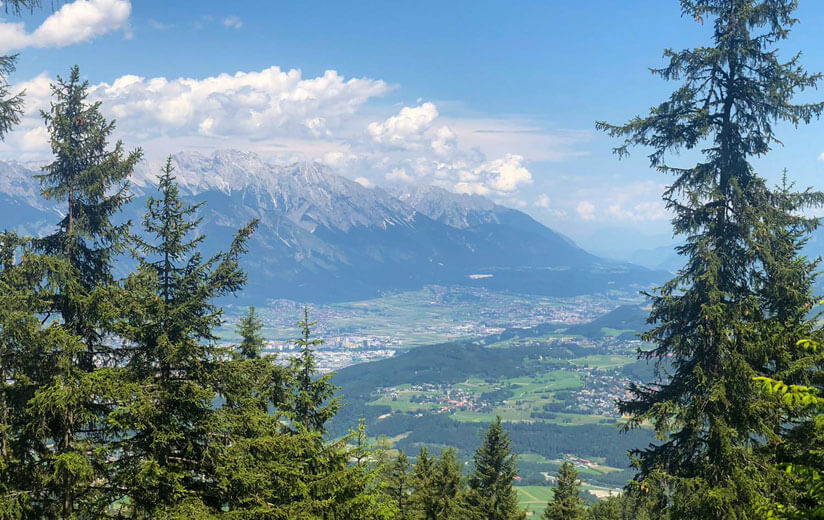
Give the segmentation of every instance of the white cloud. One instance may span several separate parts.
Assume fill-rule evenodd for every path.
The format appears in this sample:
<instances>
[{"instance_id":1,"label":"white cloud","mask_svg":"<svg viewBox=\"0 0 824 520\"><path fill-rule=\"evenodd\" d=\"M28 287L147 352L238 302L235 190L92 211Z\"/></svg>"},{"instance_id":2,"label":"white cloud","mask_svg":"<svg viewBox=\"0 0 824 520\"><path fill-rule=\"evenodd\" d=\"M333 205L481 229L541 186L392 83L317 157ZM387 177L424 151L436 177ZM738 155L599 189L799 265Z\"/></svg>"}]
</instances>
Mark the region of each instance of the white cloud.
<instances>
[{"instance_id":1,"label":"white cloud","mask_svg":"<svg viewBox=\"0 0 824 520\"><path fill-rule=\"evenodd\" d=\"M410 184L415 182L415 179L407 173L405 169L401 168L395 168L385 175L388 181L396 182L400 182Z\"/></svg>"},{"instance_id":2,"label":"white cloud","mask_svg":"<svg viewBox=\"0 0 824 520\"><path fill-rule=\"evenodd\" d=\"M362 186L366 188L372 188L374 187L374 183L370 180L364 177L358 177L353 180Z\"/></svg>"},{"instance_id":3,"label":"white cloud","mask_svg":"<svg viewBox=\"0 0 824 520\"><path fill-rule=\"evenodd\" d=\"M432 123L439 115L437 108L434 104L428 102L416 107L403 107L398 114L380 122L373 122L368 125L367 129L373 140L377 143L394 147L411 148L418 146L424 137L424 132L430 128Z\"/></svg>"},{"instance_id":4,"label":"white cloud","mask_svg":"<svg viewBox=\"0 0 824 520\"><path fill-rule=\"evenodd\" d=\"M364 78L344 78L332 70L314 78L304 78L299 70L284 71L276 66L256 72L240 72L197 79L191 78L168 79L164 77L147 78L134 75L124 75L109 83L90 85L90 100L102 101L102 110L108 118L117 120L117 136L132 144L166 153L193 146L211 148L234 147L265 152L274 148L304 154L294 159L321 159L326 154L345 153L346 146L331 135L343 125L352 125L358 110L371 99L389 92L391 88L383 81ZM32 80L12 86L14 91L26 90L26 109L23 122L0 146L0 153L7 156L14 153L26 133L43 125L38 111L49 107L51 78L42 74ZM36 148L29 138L25 150L33 152ZM46 154L49 149L45 138L39 147Z\"/></svg>"},{"instance_id":5,"label":"white cloud","mask_svg":"<svg viewBox=\"0 0 824 520\"><path fill-rule=\"evenodd\" d=\"M594 220L608 222L612 225L631 225L655 223L662 223L669 220L671 216L661 198L662 192L666 189L666 185L653 181L629 181L619 178L614 181L608 182L604 180L600 183L591 185L574 191L575 199L579 201L574 207L575 211L580 219L587 221ZM592 199L598 201L598 207L591 203Z\"/></svg>"},{"instance_id":6,"label":"white cloud","mask_svg":"<svg viewBox=\"0 0 824 520\"><path fill-rule=\"evenodd\" d=\"M439 121L439 110L432 102L425 102L415 106L402 107L398 113L384 120L371 122L367 128L371 140L378 148L371 153L381 156L383 160L394 160L396 167L403 167L409 176L422 183L436 182L442 186L463 193L503 196L515 192L523 186L533 182L532 175L525 163L525 158L519 154L507 153L490 160L481 149L464 147L457 133L448 125L435 124Z\"/></svg>"},{"instance_id":7,"label":"white cloud","mask_svg":"<svg viewBox=\"0 0 824 520\"><path fill-rule=\"evenodd\" d=\"M289 131L310 136L328 135L331 127L352 116L366 101L389 91L385 82L366 79L346 79L331 70L316 78L304 79L299 70L283 71L275 66L258 72L239 72L200 79L182 78L171 80L161 77L148 79L136 76L123 76L110 84L104 83L92 87L92 97L103 101L105 110L118 120L121 127L141 135L185 135L193 133L215 136L242 136L254 139L272 137Z\"/></svg>"},{"instance_id":8,"label":"white cloud","mask_svg":"<svg viewBox=\"0 0 824 520\"><path fill-rule=\"evenodd\" d=\"M440 157L449 157L456 151L457 143L457 135L447 126L441 126L435 133L430 145L435 154Z\"/></svg>"},{"instance_id":9,"label":"white cloud","mask_svg":"<svg viewBox=\"0 0 824 520\"><path fill-rule=\"evenodd\" d=\"M486 195L490 194L491 190L487 187L481 183L477 182L466 182L462 181L455 184L454 189L457 193L470 194Z\"/></svg>"},{"instance_id":10,"label":"white cloud","mask_svg":"<svg viewBox=\"0 0 824 520\"><path fill-rule=\"evenodd\" d=\"M222 22L225 27L233 29L241 29L243 25L243 22L241 18L233 15L234 16L229 16L225 18Z\"/></svg>"},{"instance_id":11,"label":"white cloud","mask_svg":"<svg viewBox=\"0 0 824 520\"><path fill-rule=\"evenodd\" d=\"M430 101L402 107L377 119L369 102L391 91L393 87L380 80L365 78L345 78L331 70L318 77L303 78L301 71L272 67L259 71L239 72L202 78L174 78L127 75L90 86L90 101L101 101L104 116L117 121L116 137L123 139L127 146L142 146L151 159L186 149L236 148L260 153L265 159L283 163L298 160L318 160L363 184L389 182L434 184L454 191L486 195L500 202L534 200L535 195L524 193L523 188L535 182L529 156L516 153L492 153L504 149L501 143L518 144L514 141L495 141L496 146L467 146L461 133L474 126L465 120L452 119L445 125L438 108ZM26 114L21 125L0 144L0 157L39 159L50 153L39 110L48 107L50 99L49 76L42 75L13 88L27 90ZM475 125L489 126L489 121L484 120ZM596 200L591 196L581 196L577 199ZM553 207L551 215L563 211Z\"/></svg>"},{"instance_id":12,"label":"white cloud","mask_svg":"<svg viewBox=\"0 0 824 520\"><path fill-rule=\"evenodd\" d=\"M541 194L535 202L534 205L540 208L546 209L550 208L551 204L550 197L546 194Z\"/></svg>"},{"instance_id":13,"label":"white cloud","mask_svg":"<svg viewBox=\"0 0 824 520\"><path fill-rule=\"evenodd\" d=\"M44 20L42 24L30 33L26 31L24 23L0 20L0 55L30 47L42 48L55 47L62 47L91 40L106 33L118 30L124 30L128 36L128 22L132 6L128 0L76 0L64 5Z\"/></svg>"},{"instance_id":14,"label":"white cloud","mask_svg":"<svg viewBox=\"0 0 824 520\"><path fill-rule=\"evenodd\" d=\"M575 209L578 215L582 220L589 221L594 220L595 216L595 212L596 208L591 202L584 200L578 203Z\"/></svg>"},{"instance_id":15,"label":"white cloud","mask_svg":"<svg viewBox=\"0 0 824 520\"><path fill-rule=\"evenodd\" d=\"M489 186L493 189L500 192L511 192L517 190L521 185L533 183L530 171L523 164L524 158L518 155L508 154L503 158L486 163L481 166L480 170L489 180Z\"/></svg>"},{"instance_id":16,"label":"white cloud","mask_svg":"<svg viewBox=\"0 0 824 520\"><path fill-rule=\"evenodd\" d=\"M818 156L818 160L820 161L824 161L824 153L822 153Z\"/></svg>"}]
</instances>

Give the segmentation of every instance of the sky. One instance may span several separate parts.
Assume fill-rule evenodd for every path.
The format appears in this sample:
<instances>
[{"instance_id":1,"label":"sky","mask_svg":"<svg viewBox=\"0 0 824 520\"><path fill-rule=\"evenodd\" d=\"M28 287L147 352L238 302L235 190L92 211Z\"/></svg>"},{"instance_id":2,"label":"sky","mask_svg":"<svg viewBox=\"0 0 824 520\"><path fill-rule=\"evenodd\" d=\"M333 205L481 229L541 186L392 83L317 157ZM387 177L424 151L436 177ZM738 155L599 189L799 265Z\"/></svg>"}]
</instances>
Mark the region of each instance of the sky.
<instances>
[{"instance_id":1,"label":"sky","mask_svg":"<svg viewBox=\"0 0 824 520\"><path fill-rule=\"evenodd\" d=\"M318 161L368 187L410 183L435 184L456 192L477 193L525 212L594 251L614 255L671 242L669 217L659 197L670 178L650 169L642 148L620 162L610 151L618 142L594 130L597 119L620 123L647 111L676 87L651 75L648 68L662 65L662 49L699 46L709 42L710 26L682 17L676 0L490 1L343 2L110 0L71 0L18 16L0 11L0 53L19 53L18 69L10 78L14 90L26 89L27 103L23 123L0 144L0 159L46 160L49 148L39 110L48 107L51 82L77 64L106 116L117 121L117 135L128 148L141 147L150 161L181 150L213 151L224 147L256 152L270 162ZM755 165L762 174L775 181L785 167L798 185L824 188L824 120L802 128L779 126L778 134L785 144ZM803 50L803 63L811 71L824 71L824 46L819 35L824 22L824 2L802 0L797 15L800 21L780 50L784 55ZM824 92L810 92L801 99L824 98Z\"/></svg>"}]
</instances>

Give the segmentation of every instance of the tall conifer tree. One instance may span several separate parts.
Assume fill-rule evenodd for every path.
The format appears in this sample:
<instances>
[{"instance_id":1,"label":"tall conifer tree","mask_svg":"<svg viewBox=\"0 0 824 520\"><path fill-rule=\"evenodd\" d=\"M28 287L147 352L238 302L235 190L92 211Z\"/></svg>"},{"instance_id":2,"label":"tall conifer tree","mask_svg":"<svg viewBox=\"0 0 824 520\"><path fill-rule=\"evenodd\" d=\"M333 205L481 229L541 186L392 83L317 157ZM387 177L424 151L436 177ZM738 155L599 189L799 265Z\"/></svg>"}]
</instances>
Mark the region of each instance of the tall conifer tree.
<instances>
[{"instance_id":1,"label":"tall conifer tree","mask_svg":"<svg viewBox=\"0 0 824 520\"><path fill-rule=\"evenodd\" d=\"M227 251L204 259L198 249L204 237L195 233L200 220L196 215L199 205L189 205L181 200L169 157L159 179L160 197L149 197L143 224L145 234L133 237L139 269L126 283L131 297L127 325L121 334L132 344L133 354L129 362L130 379L137 389L134 404L121 409L114 419L121 427L123 460L119 485L130 491L129 502L136 518L152 518L174 514L180 508L219 512L218 490L209 482L215 468L217 424L214 407L218 389L216 375L221 356L214 330L222 323L222 311L214 302L215 298L236 292L245 282L245 275L238 265L238 256L245 251L245 241L255 228L255 221L241 229Z\"/></svg>"},{"instance_id":2,"label":"tall conifer tree","mask_svg":"<svg viewBox=\"0 0 824 520\"><path fill-rule=\"evenodd\" d=\"M20 374L34 391L26 403L23 428L28 443L25 456L37 458L41 464L30 466L31 504L46 517L69 518L76 514L97 515L107 507L108 491L97 483L108 480L107 458L113 455L105 420L116 405L115 391L121 376L120 362L122 353L112 340L119 290L112 275L112 263L127 238L127 226L113 222L113 217L128 199L128 178L141 155L139 150L127 154L119 141L109 150L109 139L115 125L101 116L99 103L88 103L88 84L80 79L78 67L73 67L68 79L58 78L52 89L54 99L48 111L41 112L49 133L54 159L39 176L44 196L62 205L64 217L53 234L32 241L33 253L40 254L31 261L41 265L45 283L36 288L39 307L34 310L43 317L43 328L37 335L49 337L47 349L34 336L23 346L28 365L26 372Z\"/></svg>"},{"instance_id":3,"label":"tall conifer tree","mask_svg":"<svg viewBox=\"0 0 824 520\"><path fill-rule=\"evenodd\" d=\"M325 433L325 423L334 416L340 406L339 401L334 397L335 389L331 382L331 374L327 374L318 378L314 353L314 347L323 344L323 340L318 338L312 338L312 328L316 323L309 320L308 308L304 308L304 318L297 324L301 329L301 337L294 342L301 350L300 355L296 358L292 365L295 376L295 390L293 416L293 421L308 431Z\"/></svg>"},{"instance_id":4,"label":"tall conifer tree","mask_svg":"<svg viewBox=\"0 0 824 520\"><path fill-rule=\"evenodd\" d=\"M513 486L513 481L517 474L516 457L511 451L509 434L504 430L500 417L496 417L489 427L481 445L474 454L474 469L469 478L469 491L466 497L467 510L471 512L470 517L485 520L514 520L524 518L526 513L518 507L517 493Z\"/></svg>"},{"instance_id":5,"label":"tall conifer tree","mask_svg":"<svg viewBox=\"0 0 824 520\"><path fill-rule=\"evenodd\" d=\"M620 403L621 411L630 415L630 428L650 422L664 440L634 454L647 489L660 490L664 512L675 518L752 519L777 480L770 469L783 420L773 400L755 392L753 377L785 372L803 355L793 344L808 333L813 264L800 257L786 230L807 233L816 223L798 216L798 212L823 200L819 193L771 189L752 167L751 161L766 154L778 142L773 125L778 122L806 123L820 114L824 104L792 104L793 94L816 85L821 76L804 72L797 55L782 61L774 45L788 37L797 3L793 0L681 0L682 14L697 23L712 23L712 45L681 51L665 50L668 65L652 73L683 83L667 100L651 110L650 115L616 126L601 122L597 127L626 140L616 151L620 156L636 145L651 147L651 166L675 177L663 196L673 215L674 232L685 239L679 250L687 262L677 276L654 293L650 322L655 326L644 338L656 347L642 355L669 364L659 381L631 387L633 399ZM680 150L696 150L703 158L692 167L674 166L667 155Z\"/></svg>"},{"instance_id":6,"label":"tall conifer tree","mask_svg":"<svg viewBox=\"0 0 824 520\"><path fill-rule=\"evenodd\" d=\"M581 484L578 478L578 472L570 462L565 461L558 470L556 485L553 491L553 498L548 504L543 516L543 520L584 520L586 517L586 512L583 501L579 494L579 489Z\"/></svg>"},{"instance_id":7,"label":"tall conifer tree","mask_svg":"<svg viewBox=\"0 0 824 520\"><path fill-rule=\"evenodd\" d=\"M413 490L410 497L410 502L413 512L413 518L424 520L445 520L458 517L461 512L461 506L460 502L462 493L460 464L455 450L451 448L443 450L439 458L435 459L429 455L428 451L424 446L413 468Z\"/></svg>"},{"instance_id":8,"label":"tall conifer tree","mask_svg":"<svg viewBox=\"0 0 824 520\"><path fill-rule=\"evenodd\" d=\"M254 359L260 357L264 345L264 341L260 332L262 328L262 323L255 311L255 306L250 306L245 314L241 319L237 327L237 331L241 338L241 342L238 347L241 355L247 359Z\"/></svg>"},{"instance_id":9,"label":"tall conifer tree","mask_svg":"<svg viewBox=\"0 0 824 520\"><path fill-rule=\"evenodd\" d=\"M397 520L410 520L413 518L410 503L410 498L412 482L411 467L408 459L404 452L400 451L395 459L389 463L384 475L385 492L389 499L397 511Z\"/></svg>"}]
</instances>

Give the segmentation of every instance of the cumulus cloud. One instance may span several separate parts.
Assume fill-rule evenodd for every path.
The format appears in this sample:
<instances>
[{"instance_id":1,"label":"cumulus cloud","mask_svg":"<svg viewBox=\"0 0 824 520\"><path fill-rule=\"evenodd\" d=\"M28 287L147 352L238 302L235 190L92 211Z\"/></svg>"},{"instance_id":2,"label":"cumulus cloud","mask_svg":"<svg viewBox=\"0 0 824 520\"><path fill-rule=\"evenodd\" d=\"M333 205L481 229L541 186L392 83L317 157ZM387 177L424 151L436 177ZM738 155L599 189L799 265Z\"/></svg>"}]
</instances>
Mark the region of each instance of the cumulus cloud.
<instances>
[{"instance_id":1,"label":"cumulus cloud","mask_svg":"<svg viewBox=\"0 0 824 520\"><path fill-rule=\"evenodd\" d=\"M254 148L260 152L262 147L288 147L294 150L305 150L314 159L322 158L325 154L344 153L341 144L333 141L331 135L344 123L350 123L360 108L372 98L383 95L391 89L385 82L366 78L344 78L334 71L327 71L321 76L304 78L299 70L284 71L276 66L261 71L219 75L200 79L188 78L168 79L164 77L147 78L134 75L124 75L113 81L90 85L90 100L103 101L102 110L108 118L117 120L118 135L130 143L177 147L161 150L165 153L189 146L201 139L198 146ZM23 122L0 146L0 152L10 153L22 146L26 152L48 151L47 139L38 142L30 131L43 126L38 112L49 106L51 77L42 74L32 80L14 85L14 91L26 90L26 111ZM222 142L209 144L202 139ZM23 144L23 134L30 135Z\"/></svg>"},{"instance_id":2,"label":"cumulus cloud","mask_svg":"<svg viewBox=\"0 0 824 520\"><path fill-rule=\"evenodd\" d=\"M405 169L401 168L395 168L385 175L386 179L391 182L398 182L410 184L415 182L415 179L407 173Z\"/></svg>"},{"instance_id":3,"label":"cumulus cloud","mask_svg":"<svg viewBox=\"0 0 824 520\"><path fill-rule=\"evenodd\" d=\"M473 125L458 119L444 120L434 103L419 100L415 105L400 107L378 119L369 102L390 92L393 87L378 79L346 78L331 70L317 77L304 77L299 70L283 70L275 66L263 70L196 78L174 78L127 75L90 86L90 101L101 101L105 117L117 120L117 138L122 138L128 146L142 146L149 156L155 158L184 149L236 148L258 152L267 160L284 163L299 160L318 160L366 186L383 182L434 184L457 192L485 195L503 203L523 205L523 200L535 200L520 191L535 182L528 155L504 151L503 143L516 145L518 141L495 140L496 146L470 146ZM0 156L21 159L41 159L50 152L39 110L49 106L51 77L42 75L13 87L27 90L26 112L22 124L0 144ZM474 128L492 124L483 119ZM504 132L505 140L516 134ZM577 198L594 200L592 195ZM552 208L553 215L563 209Z\"/></svg>"},{"instance_id":4,"label":"cumulus cloud","mask_svg":"<svg viewBox=\"0 0 824 520\"><path fill-rule=\"evenodd\" d=\"M380 144L403 148L410 148L419 145L424 138L425 131L429 129L433 121L438 117L439 113L434 104L428 102L416 107L403 107L397 115L392 116L381 122L373 122L368 125L367 129L373 141Z\"/></svg>"},{"instance_id":5,"label":"cumulus cloud","mask_svg":"<svg viewBox=\"0 0 824 520\"><path fill-rule=\"evenodd\" d=\"M460 181L454 185L454 189L457 193L468 194L486 195L490 194L491 190L483 184L479 182L464 181Z\"/></svg>"},{"instance_id":6,"label":"cumulus cloud","mask_svg":"<svg viewBox=\"0 0 824 520\"><path fill-rule=\"evenodd\" d=\"M824 161L824 153L822 153L818 156L818 160L820 161Z\"/></svg>"},{"instance_id":7,"label":"cumulus cloud","mask_svg":"<svg viewBox=\"0 0 824 520\"><path fill-rule=\"evenodd\" d=\"M92 40L97 37L116 30L128 30L128 22L132 6L128 0L76 0L65 4L47 18L33 32L27 32L24 23L0 20L0 55L30 47L40 48L61 47Z\"/></svg>"},{"instance_id":8,"label":"cumulus cloud","mask_svg":"<svg viewBox=\"0 0 824 520\"><path fill-rule=\"evenodd\" d=\"M582 220L589 221L594 220L595 216L595 212L596 208L591 202L584 200L578 203L575 209L577 214Z\"/></svg>"},{"instance_id":9,"label":"cumulus cloud","mask_svg":"<svg viewBox=\"0 0 824 520\"><path fill-rule=\"evenodd\" d=\"M442 126L436 130L430 145L435 154L439 157L449 157L455 153L457 144L457 135L447 126Z\"/></svg>"},{"instance_id":10,"label":"cumulus cloud","mask_svg":"<svg viewBox=\"0 0 824 520\"><path fill-rule=\"evenodd\" d=\"M364 177L358 177L353 180L362 186L366 188L370 188L374 187L374 183L370 180Z\"/></svg>"},{"instance_id":11,"label":"cumulus cloud","mask_svg":"<svg viewBox=\"0 0 824 520\"><path fill-rule=\"evenodd\" d=\"M225 27L238 30L242 28L243 22L241 18L237 16L227 16L222 22Z\"/></svg>"},{"instance_id":12,"label":"cumulus cloud","mask_svg":"<svg viewBox=\"0 0 824 520\"><path fill-rule=\"evenodd\" d=\"M369 137L378 150L375 154L395 162L389 166L396 168L403 167L406 176L413 177L422 183L434 183L461 193L487 195L506 196L533 182L532 175L527 166L524 156L512 153L505 153L500 156L490 158L479 148L470 148L463 146L458 135L449 124L440 124L438 109L432 102L419 102L418 106L405 106L395 114L383 120L370 123L367 128ZM411 152L415 155L405 154L399 152Z\"/></svg>"},{"instance_id":13,"label":"cumulus cloud","mask_svg":"<svg viewBox=\"0 0 824 520\"><path fill-rule=\"evenodd\" d=\"M489 179L489 185L494 189L501 192L511 192L516 190L522 185L532 183L532 177L530 172L523 164L524 158L518 155L508 154L504 157L484 164L480 169Z\"/></svg>"}]
</instances>

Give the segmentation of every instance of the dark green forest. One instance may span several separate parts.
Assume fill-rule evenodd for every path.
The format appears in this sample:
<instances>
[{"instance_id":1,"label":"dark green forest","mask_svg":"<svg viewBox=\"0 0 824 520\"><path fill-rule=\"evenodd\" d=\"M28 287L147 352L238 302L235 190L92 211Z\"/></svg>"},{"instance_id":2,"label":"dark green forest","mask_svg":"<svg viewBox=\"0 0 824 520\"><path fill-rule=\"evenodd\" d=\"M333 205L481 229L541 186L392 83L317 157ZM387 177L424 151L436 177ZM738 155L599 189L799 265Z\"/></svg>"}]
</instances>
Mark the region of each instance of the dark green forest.
<instances>
[{"instance_id":1,"label":"dark green forest","mask_svg":"<svg viewBox=\"0 0 824 520\"><path fill-rule=\"evenodd\" d=\"M368 392L403 364L405 373L449 383L471 376L494 377L522 374L539 355L561 365L575 345L504 350L468 343L424 347L399 357L325 375L318 374L314 353L321 343L308 312L296 326L298 356L283 362L262 352L261 321L252 307L238 324L239 344L221 345L216 330L226 322L220 302L244 291L246 243L256 230L254 219L218 248L199 232L201 204L188 204L180 196L171 159L157 175L157 192L148 199L141 222L124 222L118 218L131 197L129 178L143 153L111 139L116 123L105 118L76 66L52 85L52 104L42 115L53 157L38 177L44 197L62 206L51 233L38 237L0 234L0 519L184 518L271 519L524 519L516 498L519 451L557 457L583 442L601 446L599 455L616 466L632 465L632 478L622 494L587 506L575 466L561 464L544 519L691 519L824 518L824 398L824 364L814 287L819 262L800 253L819 220L809 216L824 200L815 189L795 189L787 172L782 185L771 187L752 164L780 143L775 129L813 122L824 110L824 103L793 104L794 95L817 86L822 76L804 71L800 57L777 52L791 34L797 2L789 0L680 0L684 23L706 23L713 36L702 47L664 51L666 65L651 72L677 85L669 97L626 124L597 123L597 127L618 140L618 157L640 147L669 184L662 196L672 215L684 267L670 281L645 293L651 305L643 338L653 348L640 352L628 398L620 402L622 435L612 426L537 426L527 423L459 424L445 417L397 415L376 423L380 408L366 406ZM7 80L17 56L0 57L0 138L17 124L25 98L10 91ZM640 318L638 308L620 308L610 319L635 328ZM391 451L369 439L410 431ZM37 1L11 0L3 8L24 11L38 6ZM601 335L602 322L580 329L582 335Z\"/></svg>"}]
</instances>

